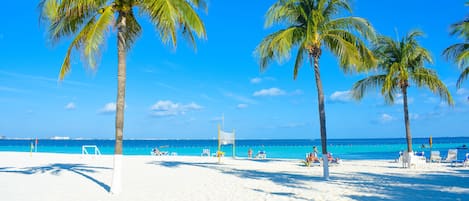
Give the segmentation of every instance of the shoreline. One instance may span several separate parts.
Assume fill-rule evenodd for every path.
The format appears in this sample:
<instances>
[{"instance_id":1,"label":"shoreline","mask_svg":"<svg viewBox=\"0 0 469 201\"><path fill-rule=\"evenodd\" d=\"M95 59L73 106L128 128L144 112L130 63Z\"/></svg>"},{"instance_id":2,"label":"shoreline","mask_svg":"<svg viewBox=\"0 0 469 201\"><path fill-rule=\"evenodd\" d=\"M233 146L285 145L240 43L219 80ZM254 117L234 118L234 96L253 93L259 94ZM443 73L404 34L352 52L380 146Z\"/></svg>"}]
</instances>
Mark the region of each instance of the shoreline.
<instances>
[{"instance_id":1,"label":"shoreline","mask_svg":"<svg viewBox=\"0 0 469 201\"><path fill-rule=\"evenodd\" d=\"M108 193L112 179L113 155L83 156L76 154L38 153L10 152L0 152L0 193L3 200L46 200L50 201L73 200L110 200L114 201L135 200L149 201L154 200L194 201L237 200L404 200L426 199L431 200L469 200L469 167L450 167L446 164L431 164L421 167L409 169L401 168L399 164L386 160L344 160L341 164L330 167L331 181L322 180L322 167L305 167L296 159L278 159L256 160L223 158L220 165L216 157L185 156L147 156L123 155L123 192L117 196Z\"/></svg>"}]
</instances>

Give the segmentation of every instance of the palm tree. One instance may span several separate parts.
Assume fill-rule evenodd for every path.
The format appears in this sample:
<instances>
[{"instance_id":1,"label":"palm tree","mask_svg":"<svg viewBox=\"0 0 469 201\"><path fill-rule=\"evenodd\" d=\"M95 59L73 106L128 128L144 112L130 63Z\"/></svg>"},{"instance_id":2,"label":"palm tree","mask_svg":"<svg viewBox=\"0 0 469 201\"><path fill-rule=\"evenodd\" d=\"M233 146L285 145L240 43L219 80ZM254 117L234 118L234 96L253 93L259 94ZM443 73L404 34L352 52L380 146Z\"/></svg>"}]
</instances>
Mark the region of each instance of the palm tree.
<instances>
[{"instance_id":1,"label":"palm tree","mask_svg":"<svg viewBox=\"0 0 469 201\"><path fill-rule=\"evenodd\" d=\"M42 0L38 6L40 10L40 19L48 25L47 31L52 42L56 42L64 38L72 37L71 43L66 53L59 75L59 80L63 80L65 75L70 71L70 57L74 49L81 52L87 66L94 70L96 66L96 59L100 54L100 50L104 43L106 35L113 27L117 28L118 70L118 83L116 111L115 145L113 178L110 193L119 193L121 189L122 145L123 141L124 112L126 76L126 54L134 44L141 33L142 29L135 15L136 10L144 16L148 17L158 31L163 42L167 44L171 42L175 49L177 45L177 31L181 30L183 34L195 48L195 35L200 38L206 38L205 26L194 9L199 8L206 9L206 3L202 0Z\"/></svg>"},{"instance_id":2,"label":"palm tree","mask_svg":"<svg viewBox=\"0 0 469 201\"><path fill-rule=\"evenodd\" d=\"M456 84L457 88L460 88L463 82L469 75L469 68L468 64L469 58L469 17L466 17L466 19L451 25L450 30L451 28L451 35L455 35L458 37L463 39L463 42L452 45L445 49L443 53L446 56L447 60L451 60L458 64L458 65L462 70L462 72L458 79ZM469 2L465 4L469 7Z\"/></svg>"},{"instance_id":3,"label":"palm tree","mask_svg":"<svg viewBox=\"0 0 469 201\"><path fill-rule=\"evenodd\" d=\"M412 153L412 138L410 130L410 124L408 110L408 90L411 82L418 87L426 87L446 101L449 105L453 105L453 100L446 86L438 77L435 71L424 67L425 63L431 63L432 59L429 51L422 47L415 38L424 35L419 31L412 31L399 41L395 41L388 37L380 36L377 40L373 49L374 55L379 59L378 68L378 74L367 77L355 83L352 90L352 96L359 100L363 98L365 93L369 90L381 87L381 93L384 97L387 104L393 104L398 93L402 94L403 100L407 145L407 151Z\"/></svg>"},{"instance_id":4,"label":"palm tree","mask_svg":"<svg viewBox=\"0 0 469 201\"><path fill-rule=\"evenodd\" d=\"M279 0L268 9L266 16L265 26L269 27L275 24L280 24L288 26L287 27L269 35L263 39L256 49L256 53L260 58L260 67L261 71L265 70L273 60L282 61L290 56L290 51L297 48L297 52L293 72L293 79L296 79L299 70L305 58L307 58L314 69L314 74L316 82L319 113L321 141L324 164L324 177L327 181L329 177L327 154L327 146L326 123L324 96L320 73L319 60L322 54L323 49L328 50L339 59L339 66L346 72L350 72L354 70L363 70L376 64L376 60L364 42L359 36L360 35L367 39L373 39L376 34L368 21L362 18L356 17L336 17L339 15L343 16L342 11L351 12L351 8L347 0Z\"/></svg>"}]
</instances>

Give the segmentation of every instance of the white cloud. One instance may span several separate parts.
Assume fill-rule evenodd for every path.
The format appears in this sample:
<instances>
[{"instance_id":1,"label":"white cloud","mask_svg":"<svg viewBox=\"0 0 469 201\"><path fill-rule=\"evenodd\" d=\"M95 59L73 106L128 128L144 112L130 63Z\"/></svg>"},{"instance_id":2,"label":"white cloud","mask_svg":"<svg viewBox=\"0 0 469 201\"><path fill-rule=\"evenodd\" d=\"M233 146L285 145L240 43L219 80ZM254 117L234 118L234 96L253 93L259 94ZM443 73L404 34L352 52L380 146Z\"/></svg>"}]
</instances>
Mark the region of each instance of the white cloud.
<instances>
[{"instance_id":1,"label":"white cloud","mask_svg":"<svg viewBox=\"0 0 469 201\"><path fill-rule=\"evenodd\" d=\"M253 78L249 81L253 84L257 84L261 82L263 80L261 78L255 77L257 78Z\"/></svg>"},{"instance_id":2,"label":"white cloud","mask_svg":"<svg viewBox=\"0 0 469 201\"><path fill-rule=\"evenodd\" d=\"M352 100L351 91L336 91L330 96L330 100L332 101L339 102L348 102Z\"/></svg>"},{"instance_id":3,"label":"white cloud","mask_svg":"<svg viewBox=\"0 0 469 201\"><path fill-rule=\"evenodd\" d=\"M263 89L259 91L254 92L253 95L254 96L278 96L285 95L286 93L286 92L280 89L276 88L272 88L268 89Z\"/></svg>"},{"instance_id":4,"label":"white cloud","mask_svg":"<svg viewBox=\"0 0 469 201\"><path fill-rule=\"evenodd\" d=\"M464 95L469 94L469 90L464 88L461 88L457 90L456 93L458 95Z\"/></svg>"},{"instance_id":5,"label":"white cloud","mask_svg":"<svg viewBox=\"0 0 469 201\"><path fill-rule=\"evenodd\" d=\"M409 116L410 119L412 120L416 120L420 118L419 114L414 113L410 113Z\"/></svg>"},{"instance_id":6,"label":"white cloud","mask_svg":"<svg viewBox=\"0 0 469 201\"><path fill-rule=\"evenodd\" d=\"M229 92L223 92L223 93L226 97L233 98L233 99L244 103L254 104L257 102L252 99L245 97L241 95L236 94Z\"/></svg>"},{"instance_id":7,"label":"white cloud","mask_svg":"<svg viewBox=\"0 0 469 201\"><path fill-rule=\"evenodd\" d=\"M395 119L391 116L391 115L383 113L380 117L380 121L384 123L387 122L389 122Z\"/></svg>"},{"instance_id":8,"label":"white cloud","mask_svg":"<svg viewBox=\"0 0 469 201\"><path fill-rule=\"evenodd\" d=\"M398 104L403 105L403 98L397 98L399 99L395 100L395 103ZM407 99L408 103L409 104L411 104L415 101L414 100L413 98L409 98ZM402 97L400 96L399 95L398 93L398 96L399 97Z\"/></svg>"},{"instance_id":9,"label":"white cloud","mask_svg":"<svg viewBox=\"0 0 469 201\"><path fill-rule=\"evenodd\" d=\"M302 95L303 93L303 91L299 89L297 89L295 90L289 94L293 95Z\"/></svg>"},{"instance_id":10,"label":"white cloud","mask_svg":"<svg viewBox=\"0 0 469 201\"><path fill-rule=\"evenodd\" d=\"M221 116L217 117L215 117L209 120L212 122L218 122L223 120L223 117Z\"/></svg>"},{"instance_id":11,"label":"white cloud","mask_svg":"<svg viewBox=\"0 0 469 201\"><path fill-rule=\"evenodd\" d=\"M112 102L105 104L99 111L100 114L108 114L112 113L116 111L116 103Z\"/></svg>"},{"instance_id":12,"label":"white cloud","mask_svg":"<svg viewBox=\"0 0 469 201\"><path fill-rule=\"evenodd\" d=\"M151 114L154 116L160 116L158 117L166 116L170 116L183 115L187 112L189 111L193 111L202 109L202 107L194 102L187 104L173 103L172 101L166 100L161 100L152 105L150 109L152 112Z\"/></svg>"},{"instance_id":13,"label":"white cloud","mask_svg":"<svg viewBox=\"0 0 469 201\"><path fill-rule=\"evenodd\" d=\"M243 109L248 107L248 105L246 104L238 104L237 107L239 109Z\"/></svg>"},{"instance_id":14,"label":"white cloud","mask_svg":"<svg viewBox=\"0 0 469 201\"><path fill-rule=\"evenodd\" d=\"M74 102L69 102L65 107L66 110L72 110L76 109L76 106Z\"/></svg>"}]
</instances>

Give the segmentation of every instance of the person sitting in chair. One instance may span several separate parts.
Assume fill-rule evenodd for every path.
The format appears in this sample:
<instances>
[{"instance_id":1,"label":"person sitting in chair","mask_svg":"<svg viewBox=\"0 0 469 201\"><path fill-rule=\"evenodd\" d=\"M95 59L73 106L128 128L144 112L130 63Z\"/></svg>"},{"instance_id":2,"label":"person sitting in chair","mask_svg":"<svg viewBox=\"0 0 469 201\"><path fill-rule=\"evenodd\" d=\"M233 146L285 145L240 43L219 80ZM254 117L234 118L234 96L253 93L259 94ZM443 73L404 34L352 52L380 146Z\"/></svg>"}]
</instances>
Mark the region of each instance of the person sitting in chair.
<instances>
[{"instance_id":1,"label":"person sitting in chair","mask_svg":"<svg viewBox=\"0 0 469 201\"><path fill-rule=\"evenodd\" d=\"M320 162L317 156L314 152L310 152L306 159L306 161L307 163Z\"/></svg>"},{"instance_id":2,"label":"person sitting in chair","mask_svg":"<svg viewBox=\"0 0 469 201\"><path fill-rule=\"evenodd\" d=\"M155 147L154 149L153 147L152 154L157 156L161 155L161 153L157 147Z\"/></svg>"}]
</instances>

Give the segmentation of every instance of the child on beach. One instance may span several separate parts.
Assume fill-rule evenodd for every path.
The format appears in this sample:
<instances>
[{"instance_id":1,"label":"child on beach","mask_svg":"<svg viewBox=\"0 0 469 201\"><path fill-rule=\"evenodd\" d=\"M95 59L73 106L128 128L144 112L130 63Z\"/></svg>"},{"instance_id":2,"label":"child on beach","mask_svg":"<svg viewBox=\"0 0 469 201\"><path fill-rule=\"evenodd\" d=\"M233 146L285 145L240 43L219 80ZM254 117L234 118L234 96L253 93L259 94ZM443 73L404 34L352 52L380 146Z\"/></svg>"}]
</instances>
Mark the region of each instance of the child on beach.
<instances>
[{"instance_id":1,"label":"child on beach","mask_svg":"<svg viewBox=\"0 0 469 201\"><path fill-rule=\"evenodd\" d=\"M248 158L252 158L252 150L250 147L248 150Z\"/></svg>"}]
</instances>

